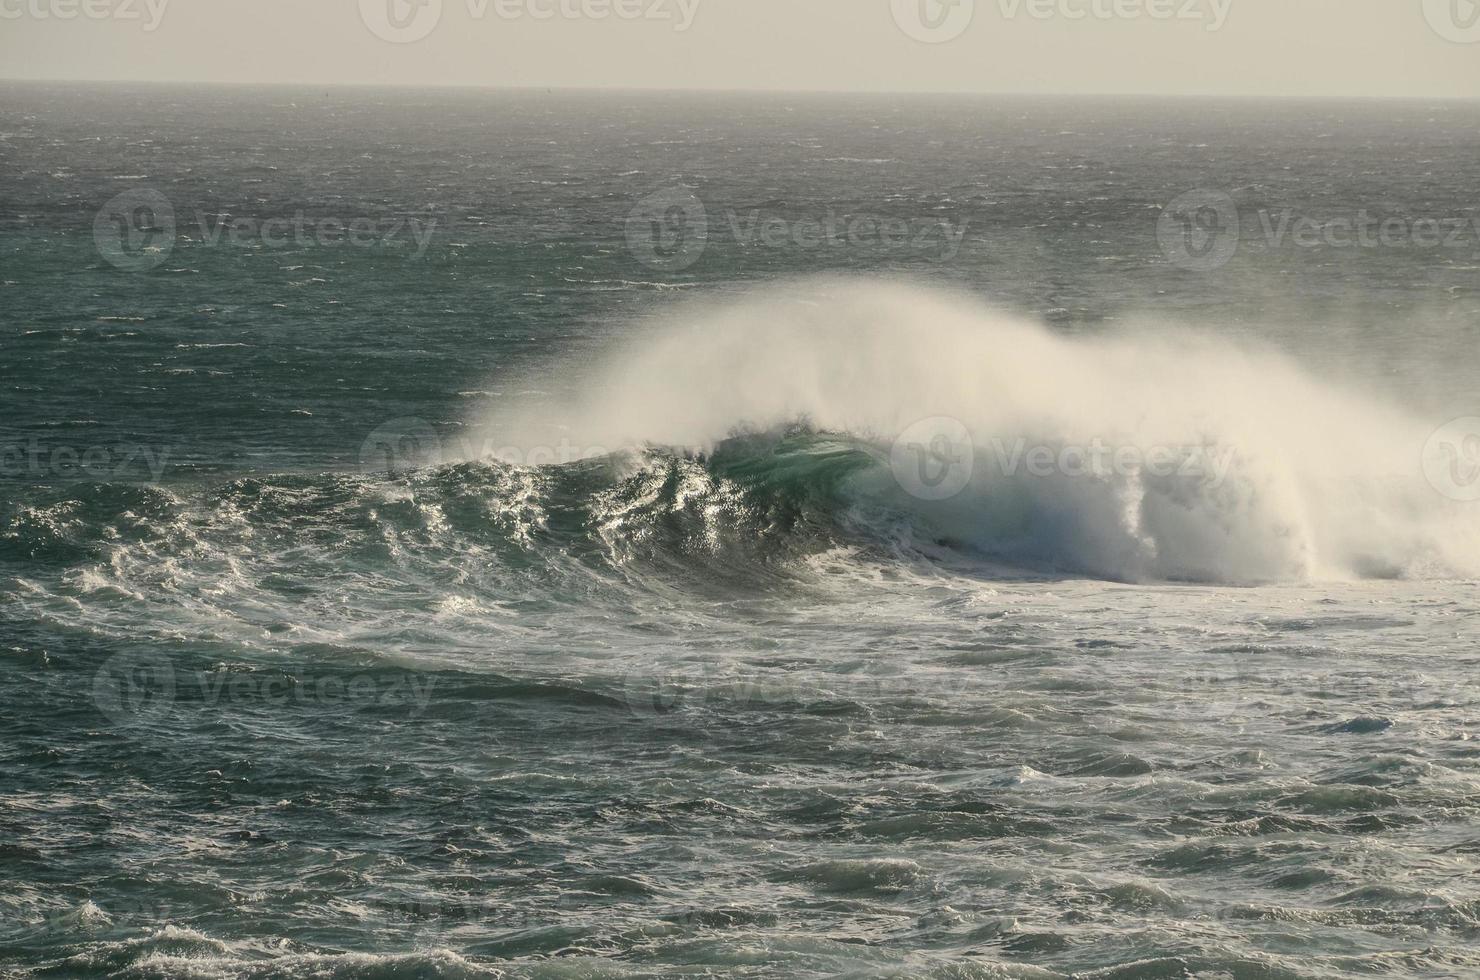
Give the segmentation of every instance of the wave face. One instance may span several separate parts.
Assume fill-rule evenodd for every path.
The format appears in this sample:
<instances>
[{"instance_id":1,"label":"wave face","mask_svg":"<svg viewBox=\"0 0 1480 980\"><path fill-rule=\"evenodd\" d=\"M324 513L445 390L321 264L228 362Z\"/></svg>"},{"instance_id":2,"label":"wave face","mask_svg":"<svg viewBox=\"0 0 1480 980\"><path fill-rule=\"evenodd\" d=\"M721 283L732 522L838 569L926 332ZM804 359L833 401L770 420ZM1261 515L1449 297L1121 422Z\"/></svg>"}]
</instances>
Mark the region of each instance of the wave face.
<instances>
[{"instance_id":1,"label":"wave face","mask_svg":"<svg viewBox=\"0 0 1480 980\"><path fill-rule=\"evenodd\" d=\"M786 431L814 439L822 457L843 450L846 472L819 471L842 509L836 518L894 535L905 526L911 542L941 544L1015 566L1116 579L1244 583L1363 577L1451 577L1473 575L1480 549L1480 518L1427 483L1421 461L1434 425L1313 376L1285 357L1198 333L1122 332L1110 336L1066 337L949 294L905 286L828 281L754 293L722 307L693 305L629 342L582 382L585 393L480 424L484 441L531 453L554 441L597 448L590 455L658 448L722 462ZM794 479L797 458L818 459L792 444L791 462L750 459L740 470L750 483Z\"/></svg>"}]
</instances>

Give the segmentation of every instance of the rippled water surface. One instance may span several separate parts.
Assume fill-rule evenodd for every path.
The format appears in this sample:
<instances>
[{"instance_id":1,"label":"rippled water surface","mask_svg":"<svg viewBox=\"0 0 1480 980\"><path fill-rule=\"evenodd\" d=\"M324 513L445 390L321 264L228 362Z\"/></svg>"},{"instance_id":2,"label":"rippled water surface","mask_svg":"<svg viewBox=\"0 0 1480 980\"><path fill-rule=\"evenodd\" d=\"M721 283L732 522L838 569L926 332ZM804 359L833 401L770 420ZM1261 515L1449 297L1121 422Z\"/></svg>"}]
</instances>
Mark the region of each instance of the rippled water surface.
<instances>
[{"instance_id":1,"label":"rippled water surface","mask_svg":"<svg viewBox=\"0 0 1480 980\"><path fill-rule=\"evenodd\" d=\"M1262 211L1472 219L1480 114L1466 103L1137 103L573 95L7 86L0 101L0 665L0 974L22 977L1469 977L1480 973L1477 513L1424 480L1423 435L1476 409L1480 265L1474 249L1288 247L1263 237ZM1062 448L1110 430L1230 460L1224 476L993 477L989 435ZM1249 221L1233 261L1211 273L1180 268L1157 237L1159 211L1195 187L1229 193ZM976 476L960 497L933 503L902 478L891 437L915 420L949 414L977 441ZM140 190L169 201L176 234L136 225L120 264L108 202ZM831 245L753 230L862 217L911 229L897 238L863 229ZM642 200L677 189L703 203L708 227L693 255L695 225L650 224ZM272 218L311 232L272 242L251 229Z\"/></svg>"}]
</instances>

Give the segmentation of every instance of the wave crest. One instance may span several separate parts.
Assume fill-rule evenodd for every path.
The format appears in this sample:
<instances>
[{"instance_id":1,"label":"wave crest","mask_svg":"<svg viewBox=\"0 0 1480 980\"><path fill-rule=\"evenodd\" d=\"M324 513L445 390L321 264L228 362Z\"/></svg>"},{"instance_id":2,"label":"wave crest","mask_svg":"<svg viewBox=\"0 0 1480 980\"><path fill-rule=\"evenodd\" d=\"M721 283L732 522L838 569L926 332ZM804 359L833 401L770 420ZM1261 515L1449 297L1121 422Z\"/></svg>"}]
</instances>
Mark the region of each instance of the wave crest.
<instances>
[{"instance_id":1,"label":"wave crest","mask_svg":"<svg viewBox=\"0 0 1480 980\"><path fill-rule=\"evenodd\" d=\"M906 286L833 281L757 292L722 306L695 304L638 335L589 374L571 382L582 393L479 423L490 443L527 447L569 438L586 445L695 454L725 476L753 488L775 480L789 493L836 498L843 522L883 520L893 534L902 513L915 534L1013 563L1124 580L1182 580L1244 583L1375 576L1470 576L1480 555L1480 509L1447 499L1424 480L1422 451L1435 426L1313 376L1282 356L1195 332L1067 337L955 296ZM901 447L921 464L971 462L947 495L925 492L901 468ZM797 431L813 435L805 451L759 454L756 433Z\"/></svg>"}]
</instances>

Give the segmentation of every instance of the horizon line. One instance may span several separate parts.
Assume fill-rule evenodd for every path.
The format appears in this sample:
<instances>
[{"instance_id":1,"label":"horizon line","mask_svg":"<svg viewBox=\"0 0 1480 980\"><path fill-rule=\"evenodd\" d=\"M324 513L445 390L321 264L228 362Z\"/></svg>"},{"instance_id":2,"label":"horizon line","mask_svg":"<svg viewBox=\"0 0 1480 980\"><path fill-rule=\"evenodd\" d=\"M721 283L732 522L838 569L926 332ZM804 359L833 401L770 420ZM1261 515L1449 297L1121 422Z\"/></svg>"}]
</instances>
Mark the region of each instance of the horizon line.
<instances>
[{"instance_id":1,"label":"horizon line","mask_svg":"<svg viewBox=\"0 0 1480 980\"><path fill-rule=\"evenodd\" d=\"M162 86L209 86L225 88L332 89L439 90L600 94L799 96L852 96L1057 98L1110 99L1160 99L1172 101L1210 100L1327 101L1417 101L1480 102L1480 95L1385 95L1318 93L1297 94L1220 92L1176 93L1136 91L1108 92L996 90L808 89L707 87L677 88L658 86L633 86L599 87L566 85L435 82L423 83L356 81L258 81L190 79L153 79L14 77L0 76L0 84L118 85Z\"/></svg>"}]
</instances>

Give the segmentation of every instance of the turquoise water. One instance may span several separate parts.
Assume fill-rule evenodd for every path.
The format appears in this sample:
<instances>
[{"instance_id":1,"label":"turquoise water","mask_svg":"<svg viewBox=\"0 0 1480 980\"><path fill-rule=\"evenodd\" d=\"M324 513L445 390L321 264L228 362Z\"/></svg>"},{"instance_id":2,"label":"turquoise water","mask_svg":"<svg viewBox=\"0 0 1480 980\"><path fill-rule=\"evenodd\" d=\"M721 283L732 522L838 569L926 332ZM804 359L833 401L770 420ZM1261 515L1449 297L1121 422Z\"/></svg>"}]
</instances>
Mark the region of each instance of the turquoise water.
<instances>
[{"instance_id":1,"label":"turquoise water","mask_svg":"<svg viewBox=\"0 0 1480 980\"><path fill-rule=\"evenodd\" d=\"M0 102L0 463L0 873L0 971L22 977L448 976L1457 977L1476 973L1478 750L1475 462L1480 231L1473 226L1480 110L1470 103L1215 103L69 87L7 84ZM1364 214L1399 222L1373 247L1275 239L1282 214L1328 228ZM1197 210L1187 239L1161 216L1191 190L1234 202L1237 233ZM1131 455L1129 467L1076 473L1064 461L1100 440ZM1038 447L1054 459L1041 474L1011 460ZM1428 246L1423 220L1455 240Z\"/></svg>"}]
</instances>

